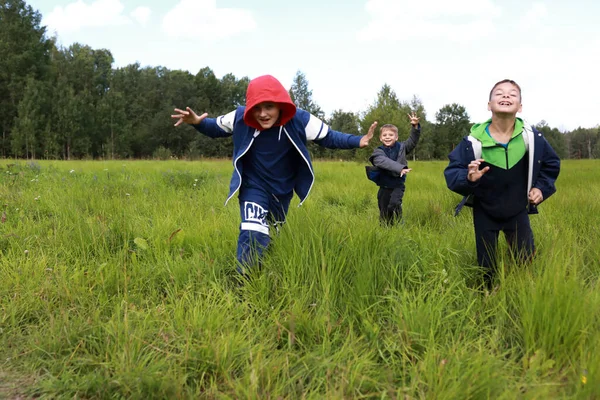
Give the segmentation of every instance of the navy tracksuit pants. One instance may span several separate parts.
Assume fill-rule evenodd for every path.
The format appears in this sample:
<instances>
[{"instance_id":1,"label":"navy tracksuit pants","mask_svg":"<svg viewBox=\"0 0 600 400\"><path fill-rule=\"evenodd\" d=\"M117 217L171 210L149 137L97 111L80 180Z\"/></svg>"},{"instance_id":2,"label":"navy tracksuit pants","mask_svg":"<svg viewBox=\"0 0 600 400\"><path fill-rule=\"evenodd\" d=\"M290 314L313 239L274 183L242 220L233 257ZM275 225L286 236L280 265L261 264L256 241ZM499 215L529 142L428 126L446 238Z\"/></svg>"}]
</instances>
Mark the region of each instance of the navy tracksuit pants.
<instances>
[{"instance_id":1,"label":"navy tracksuit pants","mask_svg":"<svg viewBox=\"0 0 600 400\"><path fill-rule=\"evenodd\" d=\"M512 218L500 220L492 218L479 207L475 206L473 210L474 224L476 240L477 258L478 264L484 268L486 282L490 283L496 271L496 257L499 232L503 231L507 242L516 259L520 261L525 261L531 258L535 252L534 239L530 224L528 212L525 208L518 214Z\"/></svg>"},{"instance_id":2,"label":"navy tracksuit pants","mask_svg":"<svg viewBox=\"0 0 600 400\"><path fill-rule=\"evenodd\" d=\"M380 213L380 222L387 224L392 225L402 219L402 203L405 190L405 184L398 188L392 188L380 187L377 195L378 205Z\"/></svg>"},{"instance_id":3,"label":"navy tracksuit pants","mask_svg":"<svg viewBox=\"0 0 600 400\"><path fill-rule=\"evenodd\" d=\"M259 262L270 241L270 226L278 230L280 225L284 224L293 192L283 196L276 196L258 188L250 187L243 187L240 192L239 197L239 201L241 220L237 249L238 272L243 273L245 268L248 268Z\"/></svg>"}]
</instances>

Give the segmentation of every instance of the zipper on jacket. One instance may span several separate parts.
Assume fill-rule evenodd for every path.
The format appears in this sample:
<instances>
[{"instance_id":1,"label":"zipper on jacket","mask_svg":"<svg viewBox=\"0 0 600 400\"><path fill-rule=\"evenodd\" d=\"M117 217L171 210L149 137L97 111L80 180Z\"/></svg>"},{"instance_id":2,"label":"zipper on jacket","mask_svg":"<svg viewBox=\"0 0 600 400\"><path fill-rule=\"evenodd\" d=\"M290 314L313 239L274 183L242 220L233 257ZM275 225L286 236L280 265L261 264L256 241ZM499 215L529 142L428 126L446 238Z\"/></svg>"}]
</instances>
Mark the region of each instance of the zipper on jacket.
<instances>
[{"instance_id":1,"label":"zipper on jacket","mask_svg":"<svg viewBox=\"0 0 600 400\"><path fill-rule=\"evenodd\" d=\"M306 163L309 170L312 176L312 179L311 184L308 191L307 190L306 196L302 199L298 205L298 207L300 207L304 201L305 201L309 194L311 190L315 180L315 176L310 164L299 148L284 127L283 130L288 138L300 154L303 159Z\"/></svg>"},{"instance_id":2,"label":"zipper on jacket","mask_svg":"<svg viewBox=\"0 0 600 400\"><path fill-rule=\"evenodd\" d=\"M238 161L247 153L253 143L253 142L260 132L260 131L256 130L250 142L247 147L234 161L234 168L239 178L239 183L237 187L225 201L225 205L227 205L228 201L235 195L240 188L242 183L242 177L237 166Z\"/></svg>"}]
</instances>

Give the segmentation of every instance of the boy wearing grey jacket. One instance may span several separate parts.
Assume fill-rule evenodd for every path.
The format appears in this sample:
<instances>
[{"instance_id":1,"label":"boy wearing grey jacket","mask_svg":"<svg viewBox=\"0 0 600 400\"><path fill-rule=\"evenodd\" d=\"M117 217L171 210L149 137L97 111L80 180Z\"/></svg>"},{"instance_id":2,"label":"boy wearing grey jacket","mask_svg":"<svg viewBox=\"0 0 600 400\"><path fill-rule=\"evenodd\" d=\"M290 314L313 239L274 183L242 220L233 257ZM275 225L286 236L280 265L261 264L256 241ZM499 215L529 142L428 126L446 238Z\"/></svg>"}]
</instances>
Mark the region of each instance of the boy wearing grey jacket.
<instances>
[{"instance_id":1,"label":"boy wearing grey jacket","mask_svg":"<svg viewBox=\"0 0 600 400\"><path fill-rule=\"evenodd\" d=\"M379 177L376 183L380 186L377 196L380 218L382 224L392 226L402 218L402 201L405 190L405 186L406 174L412 170L408 166L407 155L415 148L419 140L421 132L421 128L419 122L419 118L414 112L408 115L412 126L409 138L405 141L401 142L398 141L398 130L396 126L391 124L385 124L380 129L380 140L383 145L376 148L369 159L373 166L379 170Z\"/></svg>"}]
</instances>

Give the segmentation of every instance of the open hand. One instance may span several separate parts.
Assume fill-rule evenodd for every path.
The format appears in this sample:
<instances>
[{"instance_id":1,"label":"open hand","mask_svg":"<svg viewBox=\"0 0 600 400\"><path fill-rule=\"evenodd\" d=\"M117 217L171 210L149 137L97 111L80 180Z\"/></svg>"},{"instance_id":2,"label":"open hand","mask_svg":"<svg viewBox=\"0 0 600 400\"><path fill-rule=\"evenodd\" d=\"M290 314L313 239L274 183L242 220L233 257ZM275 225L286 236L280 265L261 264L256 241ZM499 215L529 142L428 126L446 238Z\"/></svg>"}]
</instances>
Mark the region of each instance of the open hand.
<instances>
[{"instance_id":1,"label":"open hand","mask_svg":"<svg viewBox=\"0 0 600 400\"><path fill-rule=\"evenodd\" d=\"M471 182L475 182L479 180L485 173L489 171L490 167L488 166L480 170L479 167L484 160L485 159L477 159L477 160L470 161L472 162L468 165L468 172L467 179Z\"/></svg>"},{"instance_id":2,"label":"open hand","mask_svg":"<svg viewBox=\"0 0 600 400\"><path fill-rule=\"evenodd\" d=\"M360 141L360 148L367 147L374 134L375 130L377 126L377 121L375 121L370 127L367 134L362 137Z\"/></svg>"},{"instance_id":3,"label":"open hand","mask_svg":"<svg viewBox=\"0 0 600 400\"><path fill-rule=\"evenodd\" d=\"M534 187L530 190L529 195L529 202L535 205L536 205L540 204L543 200L543 195L540 189Z\"/></svg>"},{"instance_id":4,"label":"open hand","mask_svg":"<svg viewBox=\"0 0 600 400\"><path fill-rule=\"evenodd\" d=\"M419 123L420 119L415 112L410 113L412 114L407 114L410 120L411 125L412 125L415 127L417 127Z\"/></svg>"},{"instance_id":5,"label":"open hand","mask_svg":"<svg viewBox=\"0 0 600 400\"><path fill-rule=\"evenodd\" d=\"M400 176L402 177L408 173L412 171L412 168L405 168L401 171Z\"/></svg>"},{"instance_id":6,"label":"open hand","mask_svg":"<svg viewBox=\"0 0 600 400\"><path fill-rule=\"evenodd\" d=\"M186 107L186 110L183 110L176 108L174 110L177 114L171 115L171 118L179 120L173 125L178 127L181 123L194 124L199 124L202 120L208 116L207 112L199 116L189 107Z\"/></svg>"}]
</instances>

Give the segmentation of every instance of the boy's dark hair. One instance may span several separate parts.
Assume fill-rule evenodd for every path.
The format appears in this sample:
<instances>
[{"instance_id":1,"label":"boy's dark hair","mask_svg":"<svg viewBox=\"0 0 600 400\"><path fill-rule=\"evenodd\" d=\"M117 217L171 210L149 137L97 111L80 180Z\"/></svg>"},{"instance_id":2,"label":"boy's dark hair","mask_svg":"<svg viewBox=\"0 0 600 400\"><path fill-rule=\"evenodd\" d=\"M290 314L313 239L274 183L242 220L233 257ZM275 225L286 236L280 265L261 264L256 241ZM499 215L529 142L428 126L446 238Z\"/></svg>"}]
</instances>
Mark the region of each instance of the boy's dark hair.
<instances>
[{"instance_id":1,"label":"boy's dark hair","mask_svg":"<svg viewBox=\"0 0 600 400\"><path fill-rule=\"evenodd\" d=\"M520 99L522 102L522 97L521 90L520 86L513 80L509 79L505 79L496 83L491 90L489 95L489 99L490 101L493 93L493 92L496 88L498 86L504 83L509 83L513 85L518 89Z\"/></svg>"},{"instance_id":2,"label":"boy's dark hair","mask_svg":"<svg viewBox=\"0 0 600 400\"><path fill-rule=\"evenodd\" d=\"M385 129L388 129L394 131L398 136L398 129L395 125L391 124L384 124L384 125L380 127L380 134L381 136L381 132Z\"/></svg>"}]
</instances>

